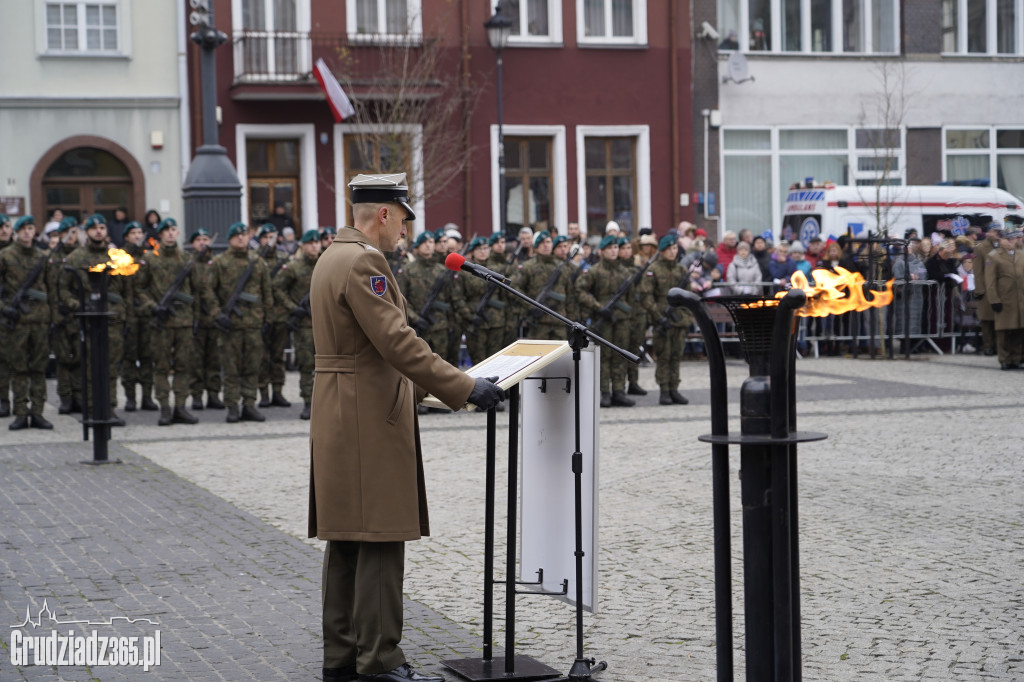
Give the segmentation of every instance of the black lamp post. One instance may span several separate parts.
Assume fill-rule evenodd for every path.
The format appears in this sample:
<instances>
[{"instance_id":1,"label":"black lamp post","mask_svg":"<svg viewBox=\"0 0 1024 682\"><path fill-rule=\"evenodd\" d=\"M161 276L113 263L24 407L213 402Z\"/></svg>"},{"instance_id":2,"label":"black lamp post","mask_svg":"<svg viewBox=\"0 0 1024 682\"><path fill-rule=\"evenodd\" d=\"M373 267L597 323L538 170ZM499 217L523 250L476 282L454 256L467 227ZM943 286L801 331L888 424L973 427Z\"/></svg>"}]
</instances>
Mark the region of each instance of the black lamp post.
<instances>
[{"instance_id":1,"label":"black lamp post","mask_svg":"<svg viewBox=\"0 0 1024 682\"><path fill-rule=\"evenodd\" d=\"M497 107L498 143L499 201L499 216L501 233L507 237L506 188L505 157L503 135L503 115L502 84L503 50L506 46L512 29L512 21L502 13L502 0L498 1L493 15L483 24L487 31L488 42L495 51L497 60Z\"/></svg>"}]
</instances>

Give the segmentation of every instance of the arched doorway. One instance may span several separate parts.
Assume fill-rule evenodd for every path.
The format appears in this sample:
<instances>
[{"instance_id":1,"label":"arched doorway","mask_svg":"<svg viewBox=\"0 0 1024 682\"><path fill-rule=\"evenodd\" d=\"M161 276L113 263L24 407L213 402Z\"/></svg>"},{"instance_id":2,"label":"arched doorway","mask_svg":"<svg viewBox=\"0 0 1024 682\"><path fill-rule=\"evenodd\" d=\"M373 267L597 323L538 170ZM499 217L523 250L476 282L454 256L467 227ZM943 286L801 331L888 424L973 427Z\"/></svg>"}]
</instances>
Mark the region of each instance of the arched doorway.
<instances>
[{"instance_id":1,"label":"arched doorway","mask_svg":"<svg viewBox=\"0 0 1024 682\"><path fill-rule=\"evenodd\" d=\"M54 209L61 209L66 216L70 215L80 220L94 213L99 213L112 220L116 207L125 206L130 219L140 219L145 209L144 179L141 168L129 152L110 140L93 136L77 136L58 143L39 159L33 171L31 179L33 212L40 224L49 218Z\"/></svg>"}]
</instances>

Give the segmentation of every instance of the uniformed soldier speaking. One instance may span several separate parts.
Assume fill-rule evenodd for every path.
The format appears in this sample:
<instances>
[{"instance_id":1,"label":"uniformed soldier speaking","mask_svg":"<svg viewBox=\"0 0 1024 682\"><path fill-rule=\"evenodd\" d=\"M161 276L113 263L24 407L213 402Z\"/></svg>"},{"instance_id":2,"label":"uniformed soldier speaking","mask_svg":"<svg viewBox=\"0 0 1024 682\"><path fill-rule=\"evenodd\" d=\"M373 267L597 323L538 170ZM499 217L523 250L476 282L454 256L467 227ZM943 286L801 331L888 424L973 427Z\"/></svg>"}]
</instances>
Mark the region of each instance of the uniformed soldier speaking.
<instances>
[{"instance_id":1,"label":"uniformed soldier speaking","mask_svg":"<svg viewBox=\"0 0 1024 682\"><path fill-rule=\"evenodd\" d=\"M383 252L392 251L415 216L409 205L405 174L377 176L357 175L350 184L355 228L343 227L332 245L320 256L312 276L310 300L316 356L310 442L312 450L309 535L326 541L323 575L324 680L444 682L442 677L420 675L409 666L399 645L403 627L404 543L429 533L416 404L427 390L455 410L469 401L486 410L501 402L505 394L488 379L473 379L434 354L409 326L406 303Z\"/></svg>"}]
</instances>

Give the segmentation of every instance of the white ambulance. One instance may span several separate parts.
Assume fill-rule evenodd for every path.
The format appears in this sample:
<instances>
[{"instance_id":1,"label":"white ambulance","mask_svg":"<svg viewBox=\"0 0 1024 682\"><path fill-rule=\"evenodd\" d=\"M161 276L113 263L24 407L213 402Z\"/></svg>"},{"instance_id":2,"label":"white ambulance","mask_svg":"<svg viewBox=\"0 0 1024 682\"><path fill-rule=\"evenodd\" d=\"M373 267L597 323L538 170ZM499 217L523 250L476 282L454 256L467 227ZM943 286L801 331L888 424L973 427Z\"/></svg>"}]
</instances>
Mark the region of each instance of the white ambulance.
<instances>
[{"instance_id":1,"label":"white ambulance","mask_svg":"<svg viewBox=\"0 0 1024 682\"><path fill-rule=\"evenodd\" d=\"M936 231L947 231L955 236L964 233L972 226L984 227L991 220L1002 222L1007 214L1024 215L1024 205L1021 200L1004 190L989 187L932 185L924 186L837 186L830 183L811 183L795 184L789 190L784 206L781 236L785 240L799 239L806 245L815 235L824 239L847 234L853 237L867 237L869 232L877 236L884 232L890 237L902 239L908 229L915 229L920 237Z\"/></svg>"}]
</instances>

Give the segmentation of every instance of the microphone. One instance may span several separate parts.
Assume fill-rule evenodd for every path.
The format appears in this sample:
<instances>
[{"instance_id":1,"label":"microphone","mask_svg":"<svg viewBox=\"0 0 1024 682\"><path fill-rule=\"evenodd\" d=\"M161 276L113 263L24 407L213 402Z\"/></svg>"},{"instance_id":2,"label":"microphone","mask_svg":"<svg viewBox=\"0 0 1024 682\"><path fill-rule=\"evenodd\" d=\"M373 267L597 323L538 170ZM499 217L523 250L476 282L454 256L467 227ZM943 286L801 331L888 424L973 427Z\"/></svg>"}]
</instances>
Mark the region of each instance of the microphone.
<instances>
[{"instance_id":1,"label":"microphone","mask_svg":"<svg viewBox=\"0 0 1024 682\"><path fill-rule=\"evenodd\" d=\"M452 252L445 258L445 266L450 270L457 272L461 270L475 275L484 279L494 279L507 284L511 281L499 273L475 263L468 262L464 256L456 252Z\"/></svg>"}]
</instances>

